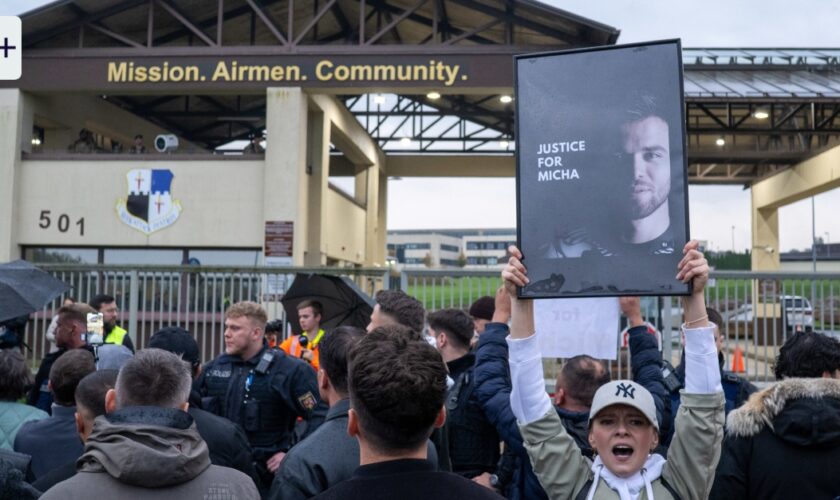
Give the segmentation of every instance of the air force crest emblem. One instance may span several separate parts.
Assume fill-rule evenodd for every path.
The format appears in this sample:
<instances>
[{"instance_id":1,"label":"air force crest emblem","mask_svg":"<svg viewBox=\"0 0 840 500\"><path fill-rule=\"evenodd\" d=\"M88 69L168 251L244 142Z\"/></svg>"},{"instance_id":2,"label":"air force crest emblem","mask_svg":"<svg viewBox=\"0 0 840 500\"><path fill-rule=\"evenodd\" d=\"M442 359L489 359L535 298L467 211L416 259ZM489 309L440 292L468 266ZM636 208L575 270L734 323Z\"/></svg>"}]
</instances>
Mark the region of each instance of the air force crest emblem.
<instances>
[{"instance_id":1,"label":"air force crest emblem","mask_svg":"<svg viewBox=\"0 0 840 500\"><path fill-rule=\"evenodd\" d=\"M180 202L171 198L171 186L174 176L169 169L132 169L127 174L127 199L119 199L116 208L120 219L126 224L148 235L173 224L179 217L181 210Z\"/></svg>"}]
</instances>

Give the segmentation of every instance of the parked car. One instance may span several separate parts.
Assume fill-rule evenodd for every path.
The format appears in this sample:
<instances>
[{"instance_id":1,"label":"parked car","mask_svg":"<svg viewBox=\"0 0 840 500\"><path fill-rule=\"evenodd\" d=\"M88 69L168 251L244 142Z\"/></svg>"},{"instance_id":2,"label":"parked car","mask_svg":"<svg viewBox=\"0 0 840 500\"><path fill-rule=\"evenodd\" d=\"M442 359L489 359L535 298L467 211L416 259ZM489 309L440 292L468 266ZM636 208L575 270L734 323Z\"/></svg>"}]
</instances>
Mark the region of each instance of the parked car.
<instances>
[{"instance_id":1,"label":"parked car","mask_svg":"<svg viewBox=\"0 0 840 500\"><path fill-rule=\"evenodd\" d=\"M812 331L814 324L814 312L811 304L806 297L789 295L780 296L780 301L782 305L783 324L788 332Z\"/></svg>"}]
</instances>

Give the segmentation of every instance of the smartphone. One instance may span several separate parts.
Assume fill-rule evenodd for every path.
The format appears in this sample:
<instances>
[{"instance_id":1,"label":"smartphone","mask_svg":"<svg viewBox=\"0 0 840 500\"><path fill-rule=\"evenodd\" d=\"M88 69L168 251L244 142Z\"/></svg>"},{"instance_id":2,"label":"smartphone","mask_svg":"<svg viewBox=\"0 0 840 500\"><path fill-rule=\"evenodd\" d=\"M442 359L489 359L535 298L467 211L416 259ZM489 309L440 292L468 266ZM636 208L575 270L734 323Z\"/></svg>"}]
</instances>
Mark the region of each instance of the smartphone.
<instances>
[{"instance_id":1,"label":"smartphone","mask_svg":"<svg viewBox=\"0 0 840 500\"><path fill-rule=\"evenodd\" d=\"M103 343L104 335L104 321L102 313L87 313L87 342L90 344L99 344Z\"/></svg>"}]
</instances>

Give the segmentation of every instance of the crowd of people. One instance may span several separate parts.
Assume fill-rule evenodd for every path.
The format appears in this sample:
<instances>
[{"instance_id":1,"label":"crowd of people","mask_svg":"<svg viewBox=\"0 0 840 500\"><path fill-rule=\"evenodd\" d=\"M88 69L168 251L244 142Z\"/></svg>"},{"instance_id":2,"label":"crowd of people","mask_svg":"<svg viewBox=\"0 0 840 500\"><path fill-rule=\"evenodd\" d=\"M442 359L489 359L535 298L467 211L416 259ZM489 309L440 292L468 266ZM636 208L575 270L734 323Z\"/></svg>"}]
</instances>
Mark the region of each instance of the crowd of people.
<instances>
[{"instance_id":1,"label":"crowd of people","mask_svg":"<svg viewBox=\"0 0 840 500\"><path fill-rule=\"evenodd\" d=\"M67 299L48 331L55 348L44 357L34 379L19 349L0 349L0 498L78 499L99 495L103 498L378 499L634 499L833 498L840 494L840 480L830 472L840 449L840 341L815 332L794 333L781 348L774 367L777 382L760 391L740 377L723 371L721 316L705 305L704 292L710 268L694 241L684 247L676 279L692 284L692 294L684 298L683 353L676 369L663 362L656 337L645 326L638 298L622 297L621 310L627 321L632 379L613 379L607 362L582 354L564 361L551 396L547 391L531 300L517 299L517 289L530 281L520 253L514 246L495 297L481 297L469 310L445 309L427 313L419 300L394 289L379 292L366 330L351 326L322 328L323 305L313 299L297 304L300 332L285 339L281 322L269 321L264 308L253 302L233 303L225 313L224 352L213 360L202 360L194 334L176 325L160 329L136 353L130 334L120 327L115 298L101 294L86 304ZM105 326L99 339L88 329L87 314L101 312Z\"/></svg>"}]
</instances>

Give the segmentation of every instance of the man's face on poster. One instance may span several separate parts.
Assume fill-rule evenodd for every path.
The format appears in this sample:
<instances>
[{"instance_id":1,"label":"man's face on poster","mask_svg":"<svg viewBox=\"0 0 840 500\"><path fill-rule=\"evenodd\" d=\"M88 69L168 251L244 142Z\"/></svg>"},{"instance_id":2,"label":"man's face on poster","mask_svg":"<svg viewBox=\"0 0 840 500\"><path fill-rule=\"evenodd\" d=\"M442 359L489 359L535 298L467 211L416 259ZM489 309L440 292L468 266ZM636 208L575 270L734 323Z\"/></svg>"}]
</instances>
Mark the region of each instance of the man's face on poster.
<instances>
[{"instance_id":1,"label":"man's face on poster","mask_svg":"<svg viewBox=\"0 0 840 500\"><path fill-rule=\"evenodd\" d=\"M668 123L658 116L648 116L639 120L626 123L622 126L622 144L624 154L632 160L633 178L630 184L628 204L631 220L642 219L650 215L668 200L671 182L671 173Z\"/></svg>"}]
</instances>

